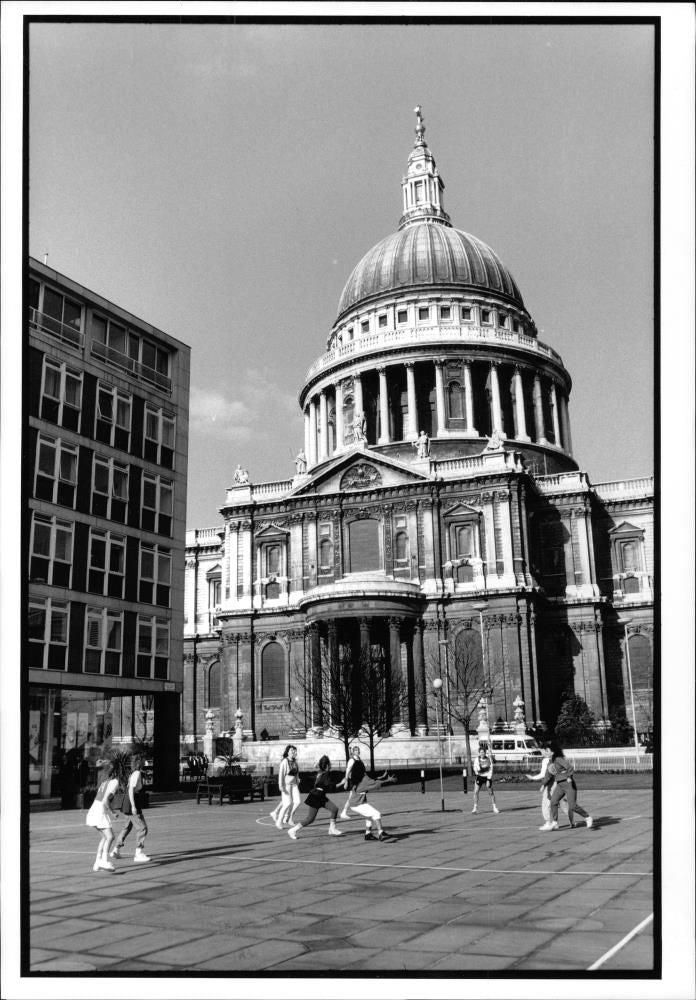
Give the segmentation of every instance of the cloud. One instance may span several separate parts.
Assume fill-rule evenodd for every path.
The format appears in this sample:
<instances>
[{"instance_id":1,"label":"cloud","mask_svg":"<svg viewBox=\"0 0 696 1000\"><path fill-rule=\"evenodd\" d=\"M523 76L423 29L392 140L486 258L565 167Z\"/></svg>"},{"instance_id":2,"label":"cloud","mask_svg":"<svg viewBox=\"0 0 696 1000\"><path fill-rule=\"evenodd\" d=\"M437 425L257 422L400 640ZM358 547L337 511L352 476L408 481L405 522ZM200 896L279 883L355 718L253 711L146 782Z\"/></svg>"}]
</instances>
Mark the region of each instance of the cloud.
<instances>
[{"instance_id":1,"label":"cloud","mask_svg":"<svg viewBox=\"0 0 696 1000\"><path fill-rule=\"evenodd\" d=\"M299 419L299 406L295 396L277 385L264 369L248 369L245 373L235 379L234 389L227 393L218 390L192 385L190 397L190 425L192 434L204 434L229 441L242 442L267 437L279 423L285 424L291 418Z\"/></svg>"}]
</instances>

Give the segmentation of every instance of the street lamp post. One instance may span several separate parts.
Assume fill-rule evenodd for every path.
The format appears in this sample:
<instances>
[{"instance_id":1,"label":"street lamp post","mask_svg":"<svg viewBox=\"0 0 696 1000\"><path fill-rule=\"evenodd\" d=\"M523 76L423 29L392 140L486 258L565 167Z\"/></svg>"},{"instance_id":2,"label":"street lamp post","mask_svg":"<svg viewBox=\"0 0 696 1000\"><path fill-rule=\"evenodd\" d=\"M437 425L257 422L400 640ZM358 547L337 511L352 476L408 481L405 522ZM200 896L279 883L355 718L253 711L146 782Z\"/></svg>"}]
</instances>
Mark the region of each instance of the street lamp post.
<instances>
[{"instance_id":1,"label":"street lamp post","mask_svg":"<svg viewBox=\"0 0 696 1000\"><path fill-rule=\"evenodd\" d=\"M449 645L447 639L439 639L439 645L444 647L445 653L445 680L447 708L447 730L448 754L449 764L452 765L452 747L450 731L452 714L451 716L450 688L449 665ZM443 725L444 723L444 711L443 713Z\"/></svg>"},{"instance_id":2,"label":"street lamp post","mask_svg":"<svg viewBox=\"0 0 696 1000\"><path fill-rule=\"evenodd\" d=\"M634 697L632 681L632 675L628 634L628 625L632 623L630 619L620 619L619 624L623 625L624 631L625 654L629 686L632 716L634 746L636 754L636 762L638 762L640 753L636 723L636 719Z\"/></svg>"},{"instance_id":3,"label":"street lamp post","mask_svg":"<svg viewBox=\"0 0 696 1000\"><path fill-rule=\"evenodd\" d=\"M432 682L432 686L435 694L436 726L438 733L439 763L440 790L441 792L441 810L445 812L443 782L443 771L442 748L441 736L439 720L438 705L438 699L442 697L442 680L436 677Z\"/></svg>"}]
</instances>

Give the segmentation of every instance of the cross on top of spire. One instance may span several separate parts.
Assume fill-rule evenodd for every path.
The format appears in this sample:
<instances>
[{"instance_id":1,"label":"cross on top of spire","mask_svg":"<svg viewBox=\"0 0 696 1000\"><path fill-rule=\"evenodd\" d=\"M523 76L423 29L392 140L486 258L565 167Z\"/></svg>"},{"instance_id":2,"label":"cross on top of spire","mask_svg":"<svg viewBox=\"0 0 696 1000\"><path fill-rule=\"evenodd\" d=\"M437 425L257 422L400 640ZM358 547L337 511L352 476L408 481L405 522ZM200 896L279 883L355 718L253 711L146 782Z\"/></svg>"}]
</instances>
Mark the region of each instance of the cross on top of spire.
<instances>
[{"instance_id":1,"label":"cross on top of spire","mask_svg":"<svg viewBox=\"0 0 696 1000\"><path fill-rule=\"evenodd\" d=\"M417 125L415 131L417 138L415 145L425 145L424 138L425 126L423 123L422 109L420 105L418 105L413 109L417 117Z\"/></svg>"}]
</instances>

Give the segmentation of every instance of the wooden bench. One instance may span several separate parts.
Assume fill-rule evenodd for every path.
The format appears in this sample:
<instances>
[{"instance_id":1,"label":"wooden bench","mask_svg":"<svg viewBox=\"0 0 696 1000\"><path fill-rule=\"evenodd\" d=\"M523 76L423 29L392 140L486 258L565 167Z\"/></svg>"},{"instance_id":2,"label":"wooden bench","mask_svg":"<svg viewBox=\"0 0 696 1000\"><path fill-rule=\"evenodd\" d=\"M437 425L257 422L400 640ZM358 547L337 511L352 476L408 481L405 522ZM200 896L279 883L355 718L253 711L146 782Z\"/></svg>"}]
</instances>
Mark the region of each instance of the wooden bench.
<instances>
[{"instance_id":1,"label":"wooden bench","mask_svg":"<svg viewBox=\"0 0 696 1000\"><path fill-rule=\"evenodd\" d=\"M207 795L209 806L212 802L213 795L219 796L219 805L222 806L224 796L229 797L230 803L237 801L243 801L247 795L252 802L256 797L264 801L264 787L262 778L255 778L250 775L230 775L226 776L208 776L201 778L198 783L196 793L196 801L199 805L202 796Z\"/></svg>"}]
</instances>

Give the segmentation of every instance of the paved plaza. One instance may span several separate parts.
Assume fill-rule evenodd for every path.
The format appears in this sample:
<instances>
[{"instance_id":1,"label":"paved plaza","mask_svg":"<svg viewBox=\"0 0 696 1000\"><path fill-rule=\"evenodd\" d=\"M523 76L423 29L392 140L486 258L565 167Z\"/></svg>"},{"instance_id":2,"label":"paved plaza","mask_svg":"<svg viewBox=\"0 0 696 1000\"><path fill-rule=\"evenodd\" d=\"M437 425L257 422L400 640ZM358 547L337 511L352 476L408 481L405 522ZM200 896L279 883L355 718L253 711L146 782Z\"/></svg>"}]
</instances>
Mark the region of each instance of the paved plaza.
<instances>
[{"instance_id":1,"label":"paved plaza","mask_svg":"<svg viewBox=\"0 0 696 1000\"><path fill-rule=\"evenodd\" d=\"M364 841L362 820L343 822L344 837L329 837L326 812L295 841L276 829L268 815L277 801L214 805L188 798L157 804L148 810L150 864L133 865L131 844L114 873L91 871L98 838L85 824L83 811L37 812L30 816L30 973L162 973L309 975L319 973L440 975L518 972L647 972L653 967L652 794L649 788L590 788L588 777L582 785L581 800L593 814L596 826L569 828L564 814L559 833L541 833L538 788L528 785L497 786L500 815L492 814L487 796L482 795L479 815L471 814L472 796L446 786L444 814L436 781L423 796L418 786L385 788L370 797L383 811L385 828L394 836L385 843Z\"/></svg>"}]
</instances>

